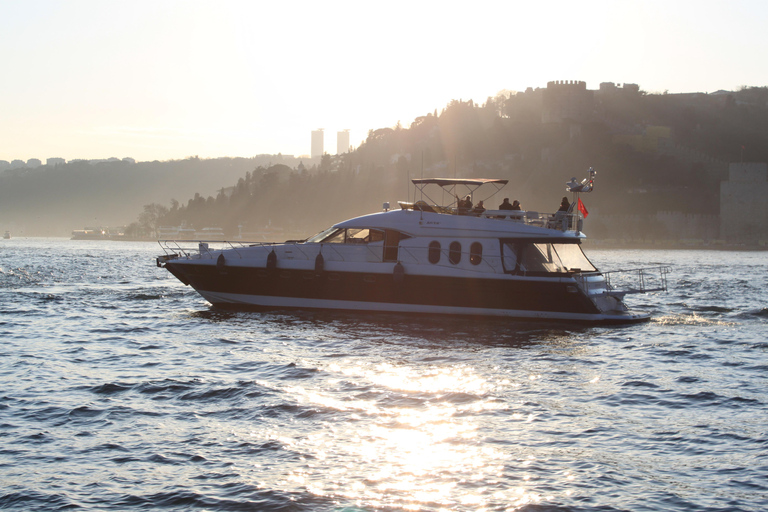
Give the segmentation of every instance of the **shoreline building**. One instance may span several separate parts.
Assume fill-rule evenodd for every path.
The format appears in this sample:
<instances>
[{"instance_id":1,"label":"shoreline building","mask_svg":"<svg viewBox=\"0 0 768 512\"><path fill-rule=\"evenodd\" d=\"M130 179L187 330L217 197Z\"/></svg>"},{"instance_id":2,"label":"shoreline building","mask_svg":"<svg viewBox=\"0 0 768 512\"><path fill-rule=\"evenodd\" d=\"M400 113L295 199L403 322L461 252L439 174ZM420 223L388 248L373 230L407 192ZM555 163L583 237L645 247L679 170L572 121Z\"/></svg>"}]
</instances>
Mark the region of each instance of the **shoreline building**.
<instances>
[{"instance_id":1,"label":"shoreline building","mask_svg":"<svg viewBox=\"0 0 768 512\"><path fill-rule=\"evenodd\" d=\"M730 241L742 241L759 242L768 240L768 204L765 199L768 194L768 163L730 163L728 181L721 182L720 189L720 237Z\"/></svg>"}]
</instances>

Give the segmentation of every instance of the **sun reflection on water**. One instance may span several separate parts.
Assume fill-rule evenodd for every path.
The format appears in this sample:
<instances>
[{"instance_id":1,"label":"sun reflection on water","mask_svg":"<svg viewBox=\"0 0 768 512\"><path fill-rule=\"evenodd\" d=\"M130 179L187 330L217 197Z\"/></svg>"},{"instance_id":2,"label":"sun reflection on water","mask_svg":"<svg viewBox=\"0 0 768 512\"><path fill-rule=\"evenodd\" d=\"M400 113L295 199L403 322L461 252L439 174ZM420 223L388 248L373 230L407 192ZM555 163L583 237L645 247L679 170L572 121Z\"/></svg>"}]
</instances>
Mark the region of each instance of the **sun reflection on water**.
<instances>
[{"instance_id":1,"label":"sun reflection on water","mask_svg":"<svg viewBox=\"0 0 768 512\"><path fill-rule=\"evenodd\" d=\"M499 399L496 391L520 386L506 378L491 382L466 366L436 367L399 366L387 363L367 368L334 364L326 368L329 385L320 390L294 386L282 388L300 405L341 414L346 421L325 421L319 429L299 439L274 436L285 448L301 455L307 464L284 477L286 487L300 488L318 496L350 500L374 507L393 507L408 510L449 510L453 509L482 510L490 504L503 504L506 511L542 501L524 467L532 460L513 460L513 455L486 442L486 436L494 434L484 429L483 418L503 414L506 424L525 424L533 421L533 414L513 410L510 404ZM500 482L508 481L510 466L524 473L516 478L519 486L512 488ZM541 379L541 375L530 375L529 380Z\"/></svg>"}]
</instances>

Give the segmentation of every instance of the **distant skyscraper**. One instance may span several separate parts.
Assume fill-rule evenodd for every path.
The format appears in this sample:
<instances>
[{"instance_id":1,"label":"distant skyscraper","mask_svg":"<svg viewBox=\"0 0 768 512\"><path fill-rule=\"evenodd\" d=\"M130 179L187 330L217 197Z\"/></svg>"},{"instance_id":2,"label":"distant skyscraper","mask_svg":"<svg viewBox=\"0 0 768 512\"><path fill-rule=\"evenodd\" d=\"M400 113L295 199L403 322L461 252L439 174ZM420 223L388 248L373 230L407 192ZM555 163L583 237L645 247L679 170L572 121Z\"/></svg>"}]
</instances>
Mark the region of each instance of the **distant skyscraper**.
<instances>
[{"instance_id":1,"label":"distant skyscraper","mask_svg":"<svg viewBox=\"0 0 768 512\"><path fill-rule=\"evenodd\" d=\"M345 129L345 130L337 132L337 154L343 154L349 151L350 144L350 140L349 129Z\"/></svg>"},{"instance_id":2,"label":"distant skyscraper","mask_svg":"<svg viewBox=\"0 0 768 512\"><path fill-rule=\"evenodd\" d=\"M323 128L316 130L312 131L311 146L311 158L321 157L324 153L324 137Z\"/></svg>"}]
</instances>

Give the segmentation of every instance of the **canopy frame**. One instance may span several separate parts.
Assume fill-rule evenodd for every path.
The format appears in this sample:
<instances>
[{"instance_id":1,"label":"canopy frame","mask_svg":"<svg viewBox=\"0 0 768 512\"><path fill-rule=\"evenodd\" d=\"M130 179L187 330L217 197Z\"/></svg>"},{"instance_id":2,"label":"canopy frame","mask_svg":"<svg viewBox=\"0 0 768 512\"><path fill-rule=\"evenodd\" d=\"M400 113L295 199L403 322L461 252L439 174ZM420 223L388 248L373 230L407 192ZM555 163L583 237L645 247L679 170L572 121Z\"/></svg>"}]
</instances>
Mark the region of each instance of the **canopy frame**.
<instances>
[{"instance_id":1,"label":"canopy frame","mask_svg":"<svg viewBox=\"0 0 768 512\"><path fill-rule=\"evenodd\" d=\"M412 182L423 198L425 197L434 204L439 204L425 192L425 188L429 185L438 185L441 189L443 193L448 193L455 198L460 197L457 193L457 187L462 186L466 188L471 198L474 199L474 192L480 187L484 185L492 185L494 189L493 193L481 200L485 201L500 191L503 187L507 185L509 180L503 179L471 178L462 179L450 178L413 178ZM452 200L448 206L451 206L456 202Z\"/></svg>"}]
</instances>

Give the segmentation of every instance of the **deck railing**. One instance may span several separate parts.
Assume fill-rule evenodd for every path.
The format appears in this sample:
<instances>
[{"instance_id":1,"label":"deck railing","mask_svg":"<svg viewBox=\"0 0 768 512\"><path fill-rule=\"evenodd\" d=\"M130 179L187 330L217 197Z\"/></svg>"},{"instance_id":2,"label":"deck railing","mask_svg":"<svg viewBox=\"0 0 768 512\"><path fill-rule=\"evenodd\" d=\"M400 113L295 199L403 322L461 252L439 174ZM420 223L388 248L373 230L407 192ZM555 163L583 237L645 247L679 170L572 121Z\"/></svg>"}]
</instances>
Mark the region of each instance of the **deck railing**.
<instances>
[{"instance_id":1,"label":"deck railing","mask_svg":"<svg viewBox=\"0 0 768 512\"><path fill-rule=\"evenodd\" d=\"M602 272L605 282L605 293L611 295L623 296L629 294L646 293L660 291L667 291L667 277L670 270L669 266L659 266L635 269L630 269ZM581 279L586 281L589 275L585 274ZM582 282L582 286L589 286L588 283Z\"/></svg>"},{"instance_id":2,"label":"deck railing","mask_svg":"<svg viewBox=\"0 0 768 512\"><path fill-rule=\"evenodd\" d=\"M188 258L194 255L207 256L213 258L213 252L219 252L225 249L233 249L237 254L237 251L248 247L261 246L269 247L275 245L284 245L280 242L246 242L230 241L208 240L158 240L158 243L167 256L174 254Z\"/></svg>"},{"instance_id":3,"label":"deck railing","mask_svg":"<svg viewBox=\"0 0 768 512\"><path fill-rule=\"evenodd\" d=\"M571 213L564 212L548 213L542 213L535 211L509 210L485 210L481 213L471 211L460 213L457 208L429 205L422 201L414 203L399 202L401 209L407 209L432 213L480 217L543 227L565 231L570 230L581 231L582 216L577 212Z\"/></svg>"}]
</instances>

